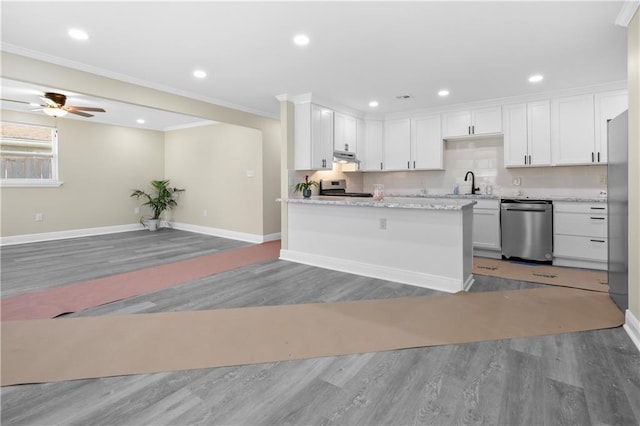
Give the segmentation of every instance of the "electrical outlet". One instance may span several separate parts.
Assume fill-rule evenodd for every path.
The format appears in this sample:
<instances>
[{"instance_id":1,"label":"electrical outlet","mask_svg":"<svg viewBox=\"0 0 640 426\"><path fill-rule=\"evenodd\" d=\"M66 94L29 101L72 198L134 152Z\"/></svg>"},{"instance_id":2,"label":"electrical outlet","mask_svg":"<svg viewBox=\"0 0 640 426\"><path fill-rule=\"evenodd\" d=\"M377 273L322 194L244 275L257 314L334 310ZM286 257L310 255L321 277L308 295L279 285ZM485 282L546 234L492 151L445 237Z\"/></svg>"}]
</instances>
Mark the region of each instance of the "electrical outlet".
<instances>
[{"instance_id":1,"label":"electrical outlet","mask_svg":"<svg viewBox=\"0 0 640 426\"><path fill-rule=\"evenodd\" d=\"M520 186L521 184L521 178L519 177L516 177L512 178L512 184L515 186Z\"/></svg>"},{"instance_id":2,"label":"electrical outlet","mask_svg":"<svg viewBox=\"0 0 640 426\"><path fill-rule=\"evenodd\" d=\"M381 218L379 221L379 225L381 230L386 230L387 228L387 219L385 218Z\"/></svg>"},{"instance_id":3,"label":"electrical outlet","mask_svg":"<svg viewBox=\"0 0 640 426\"><path fill-rule=\"evenodd\" d=\"M605 175L600 175L599 178L599 184L602 185L607 185L607 176Z\"/></svg>"},{"instance_id":4,"label":"electrical outlet","mask_svg":"<svg viewBox=\"0 0 640 426\"><path fill-rule=\"evenodd\" d=\"M35 216L35 221L43 221L43 213L36 213Z\"/></svg>"},{"instance_id":5,"label":"electrical outlet","mask_svg":"<svg viewBox=\"0 0 640 426\"><path fill-rule=\"evenodd\" d=\"M140 214L140 209L139 207L135 207L134 210L134 214L136 215Z\"/></svg>"}]
</instances>

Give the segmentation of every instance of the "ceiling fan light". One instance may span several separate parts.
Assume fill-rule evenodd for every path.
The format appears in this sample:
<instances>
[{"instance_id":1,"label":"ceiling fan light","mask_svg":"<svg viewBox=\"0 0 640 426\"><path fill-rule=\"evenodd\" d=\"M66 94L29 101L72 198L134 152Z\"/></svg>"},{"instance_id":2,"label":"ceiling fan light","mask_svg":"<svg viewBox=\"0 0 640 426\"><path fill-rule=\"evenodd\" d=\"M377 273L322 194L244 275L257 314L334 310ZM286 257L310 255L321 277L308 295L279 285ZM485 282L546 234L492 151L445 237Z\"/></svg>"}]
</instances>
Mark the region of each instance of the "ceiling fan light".
<instances>
[{"instance_id":1,"label":"ceiling fan light","mask_svg":"<svg viewBox=\"0 0 640 426\"><path fill-rule=\"evenodd\" d=\"M43 112L48 115L55 118L61 117L65 116L68 112L65 110L59 108L47 107L43 108Z\"/></svg>"}]
</instances>

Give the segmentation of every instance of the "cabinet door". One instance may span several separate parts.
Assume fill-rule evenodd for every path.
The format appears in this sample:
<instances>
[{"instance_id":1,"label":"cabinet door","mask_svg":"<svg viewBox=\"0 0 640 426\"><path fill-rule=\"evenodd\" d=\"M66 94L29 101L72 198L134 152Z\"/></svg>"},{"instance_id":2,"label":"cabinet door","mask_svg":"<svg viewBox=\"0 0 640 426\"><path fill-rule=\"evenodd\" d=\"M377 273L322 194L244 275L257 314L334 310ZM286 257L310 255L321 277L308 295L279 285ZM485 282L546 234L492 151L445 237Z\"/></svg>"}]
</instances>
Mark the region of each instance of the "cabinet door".
<instances>
[{"instance_id":1,"label":"cabinet door","mask_svg":"<svg viewBox=\"0 0 640 426\"><path fill-rule=\"evenodd\" d=\"M617 91L615 92L600 93L595 95L595 138L596 162L607 163L607 122L628 109L628 95L627 91Z\"/></svg>"},{"instance_id":2,"label":"cabinet door","mask_svg":"<svg viewBox=\"0 0 640 426\"><path fill-rule=\"evenodd\" d=\"M542 101L527 104L528 152L528 164L536 166L551 166L551 138L550 115L550 101Z\"/></svg>"},{"instance_id":3,"label":"cabinet door","mask_svg":"<svg viewBox=\"0 0 640 426\"><path fill-rule=\"evenodd\" d=\"M312 105L311 112L311 169L332 169L333 163L333 137L334 133L333 122L333 111L316 105Z\"/></svg>"},{"instance_id":4,"label":"cabinet door","mask_svg":"<svg viewBox=\"0 0 640 426\"><path fill-rule=\"evenodd\" d=\"M357 136L357 120L353 117L339 113L335 113L334 116L335 123L334 124L334 149L339 151L356 152L357 146L356 138Z\"/></svg>"},{"instance_id":5,"label":"cabinet door","mask_svg":"<svg viewBox=\"0 0 640 426\"><path fill-rule=\"evenodd\" d=\"M503 107L504 123L504 163L505 167L523 166L528 164L528 154L527 107L526 103L525 104L511 105Z\"/></svg>"},{"instance_id":6,"label":"cabinet door","mask_svg":"<svg viewBox=\"0 0 640 426\"><path fill-rule=\"evenodd\" d=\"M443 114L442 118L443 126L443 137L447 137L466 136L470 134L471 116L471 111L461 111L459 112L449 113Z\"/></svg>"},{"instance_id":7,"label":"cabinet door","mask_svg":"<svg viewBox=\"0 0 640 426\"><path fill-rule=\"evenodd\" d=\"M443 142L441 134L441 119L440 115L433 116L415 119L411 120L411 168L416 169L443 169Z\"/></svg>"},{"instance_id":8,"label":"cabinet door","mask_svg":"<svg viewBox=\"0 0 640 426\"><path fill-rule=\"evenodd\" d=\"M485 108L471 111L471 116L472 134L477 135L496 133L500 133L503 131L502 126L502 114L501 107L493 107L489 108Z\"/></svg>"},{"instance_id":9,"label":"cabinet door","mask_svg":"<svg viewBox=\"0 0 640 426\"><path fill-rule=\"evenodd\" d=\"M594 136L594 100L593 95L578 96L558 99L551 101L551 109L552 147L554 164L564 165L573 164L591 164L595 161Z\"/></svg>"},{"instance_id":10,"label":"cabinet door","mask_svg":"<svg viewBox=\"0 0 640 426\"><path fill-rule=\"evenodd\" d=\"M383 121L373 121L367 120L364 124L364 145L361 169L368 171L379 171L383 169Z\"/></svg>"},{"instance_id":11,"label":"cabinet door","mask_svg":"<svg viewBox=\"0 0 640 426\"><path fill-rule=\"evenodd\" d=\"M499 250L501 249L500 228L500 218L498 209L482 209L474 208L473 217L473 227L472 238L474 247Z\"/></svg>"},{"instance_id":12,"label":"cabinet door","mask_svg":"<svg viewBox=\"0 0 640 426\"><path fill-rule=\"evenodd\" d=\"M385 159L384 170L406 170L410 168L410 119L402 119L400 120L393 120L385 122L385 142L384 140Z\"/></svg>"}]
</instances>

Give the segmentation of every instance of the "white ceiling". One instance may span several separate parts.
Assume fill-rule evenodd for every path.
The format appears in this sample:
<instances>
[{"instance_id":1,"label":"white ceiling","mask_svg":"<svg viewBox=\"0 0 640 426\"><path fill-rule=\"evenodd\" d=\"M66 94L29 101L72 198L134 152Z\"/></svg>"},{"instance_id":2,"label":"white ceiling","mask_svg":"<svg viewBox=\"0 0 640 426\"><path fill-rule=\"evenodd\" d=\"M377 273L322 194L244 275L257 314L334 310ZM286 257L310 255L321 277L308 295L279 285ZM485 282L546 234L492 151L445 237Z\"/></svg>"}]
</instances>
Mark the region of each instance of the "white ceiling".
<instances>
[{"instance_id":1,"label":"white ceiling","mask_svg":"<svg viewBox=\"0 0 640 426\"><path fill-rule=\"evenodd\" d=\"M377 112L384 114L626 80L626 28L613 25L623 3L613 1L463 2L201 2L2 2L1 49L184 95L274 117L280 115L276 95L309 93L369 114L369 100L379 100ZM83 42L69 39L67 29L74 27L86 30L91 38ZM293 45L292 37L305 32L312 40L306 48ZM526 81L531 74L544 73L544 81L535 85ZM205 80L195 79L191 73L198 67L209 73ZM436 93L444 87L452 92L448 98L439 98ZM411 94L413 99L399 101L396 95Z\"/></svg>"}]
</instances>

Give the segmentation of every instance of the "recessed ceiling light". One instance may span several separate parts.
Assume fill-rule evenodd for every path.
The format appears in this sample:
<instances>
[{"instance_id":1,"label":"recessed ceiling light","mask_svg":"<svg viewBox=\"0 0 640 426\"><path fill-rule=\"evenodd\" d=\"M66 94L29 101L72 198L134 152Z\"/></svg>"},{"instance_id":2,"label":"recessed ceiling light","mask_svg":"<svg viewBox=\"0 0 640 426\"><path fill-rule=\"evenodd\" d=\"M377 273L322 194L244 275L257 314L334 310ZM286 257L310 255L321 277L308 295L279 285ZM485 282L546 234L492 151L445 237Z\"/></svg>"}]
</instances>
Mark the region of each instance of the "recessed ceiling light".
<instances>
[{"instance_id":1,"label":"recessed ceiling light","mask_svg":"<svg viewBox=\"0 0 640 426\"><path fill-rule=\"evenodd\" d=\"M196 70L192 72L194 77L202 79L206 77L207 75L207 73L203 70Z\"/></svg>"},{"instance_id":2,"label":"recessed ceiling light","mask_svg":"<svg viewBox=\"0 0 640 426\"><path fill-rule=\"evenodd\" d=\"M135 121L139 124L144 124L145 122L145 120L143 119L138 119Z\"/></svg>"},{"instance_id":3,"label":"recessed ceiling light","mask_svg":"<svg viewBox=\"0 0 640 426\"><path fill-rule=\"evenodd\" d=\"M68 30L68 35L72 38L78 40L86 40L89 38L88 34L84 31L80 29L74 28Z\"/></svg>"},{"instance_id":4,"label":"recessed ceiling light","mask_svg":"<svg viewBox=\"0 0 640 426\"><path fill-rule=\"evenodd\" d=\"M304 34L298 34L300 35L296 35L293 40L296 45L301 46L305 46L309 44L310 40L308 36Z\"/></svg>"},{"instance_id":5,"label":"recessed ceiling light","mask_svg":"<svg viewBox=\"0 0 640 426\"><path fill-rule=\"evenodd\" d=\"M450 92L447 90L440 90L438 93L438 94L440 97L444 97L448 96Z\"/></svg>"},{"instance_id":6,"label":"recessed ceiling light","mask_svg":"<svg viewBox=\"0 0 640 426\"><path fill-rule=\"evenodd\" d=\"M370 107L374 108L379 106L379 103L376 101L373 101L369 102L369 107Z\"/></svg>"},{"instance_id":7,"label":"recessed ceiling light","mask_svg":"<svg viewBox=\"0 0 640 426\"><path fill-rule=\"evenodd\" d=\"M534 83L542 81L544 77L542 75L538 74L536 75L532 75L528 80L529 82Z\"/></svg>"}]
</instances>

